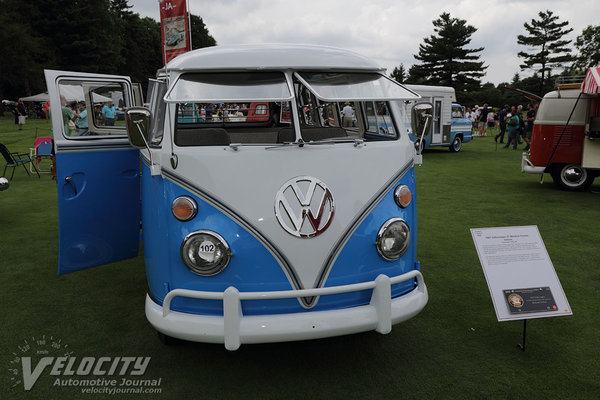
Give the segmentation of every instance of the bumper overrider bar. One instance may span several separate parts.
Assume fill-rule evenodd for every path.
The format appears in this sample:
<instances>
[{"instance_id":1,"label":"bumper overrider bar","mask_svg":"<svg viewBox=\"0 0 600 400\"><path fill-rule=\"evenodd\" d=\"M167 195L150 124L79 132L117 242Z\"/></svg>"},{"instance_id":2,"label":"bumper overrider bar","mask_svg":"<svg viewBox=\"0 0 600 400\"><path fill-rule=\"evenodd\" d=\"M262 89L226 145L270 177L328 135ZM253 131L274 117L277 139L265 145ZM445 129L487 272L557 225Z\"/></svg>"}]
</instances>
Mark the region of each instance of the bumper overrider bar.
<instances>
[{"instance_id":1,"label":"bumper overrider bar","mask_svg":"<svg viewBox=\"0 0 600 400\"><path fill-rule=\"evenodd\" d=\"M166 294L162 307L155 303L147 294L145 310L149 322L160 332L166 335L186 340L213 343L224 343L227 350L237 350L242 343L260 343L290 341L312 339L343 335L373 330L383 334L389 333L393 324L410 319L421 311L428 301L428 292L422 275L417 269L392 278L382 274L372 281L340 286L297 290L257 292L240 292L232 285L223 292L212 292L183 289L175 289ZM360 291L372 289L370 304L360 306L331 310L281 314L243 316L241 300L264 300L322 296ZM172 311L170 305L173 298L178 296L209 300L223 300L223 316L203 315ZM410 292L392 299L391 294L391 285L416 278L418 286Z\"/></svg>"}]
</instances>

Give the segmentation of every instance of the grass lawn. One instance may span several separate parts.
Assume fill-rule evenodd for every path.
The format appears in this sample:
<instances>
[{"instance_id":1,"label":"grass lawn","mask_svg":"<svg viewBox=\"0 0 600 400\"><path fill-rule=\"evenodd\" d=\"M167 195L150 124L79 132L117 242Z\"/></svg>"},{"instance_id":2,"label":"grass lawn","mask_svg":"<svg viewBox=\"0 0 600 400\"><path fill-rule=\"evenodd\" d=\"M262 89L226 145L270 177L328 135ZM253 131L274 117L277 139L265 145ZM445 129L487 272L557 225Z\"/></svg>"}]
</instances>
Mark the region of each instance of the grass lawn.
<instances>
[{"instance_id":1,"label":"grass lawn","mask_svg":"<svg viewBox=\"0 0 600 400\"><path fill-rule=\"evenodd\" d=\"M0 363L3 369L0 399L58 399L109 398L106 394L82 394L80 387L55 387L56 378L46 369L30 392L23 391L21 365L13 362L18 357L31 355L33 368L41 357L65 354L78 357L152 357L143 379L160 379L161 394L129 394L131 398L180 398L225 399L248 398L273 399L283 398L530 399L600 399L600 193L600 178L589 192L574 193L557 190L547 174L542 185L537 176L520 173L521 152L496 148L491 131L486 138L476 137L455 155L445 148L425 151L423 165L417 167L419 217L418 252L430 299L424 311L413 319L394 327L392 333L384 336L373 332L323 340L261 345L243 345L237 352L229 352L221 345L182 342L170 347L162 346L144 315L146 284L143 256L65 276L57 276L57 187L48 174L30 179L22 168L16 172L9 189L0 193L0 258L2 321ZM531 320L528 324L526 353L515 347L521 340L522 322L497 322L487 287L469 231L470 228L537 224L573 311L574 316ZM12 151L28 152L36 135L49 137L49 124L31 119L19 133L9 117L0 120L0 140Z\"/></svg>"}]
</instances>

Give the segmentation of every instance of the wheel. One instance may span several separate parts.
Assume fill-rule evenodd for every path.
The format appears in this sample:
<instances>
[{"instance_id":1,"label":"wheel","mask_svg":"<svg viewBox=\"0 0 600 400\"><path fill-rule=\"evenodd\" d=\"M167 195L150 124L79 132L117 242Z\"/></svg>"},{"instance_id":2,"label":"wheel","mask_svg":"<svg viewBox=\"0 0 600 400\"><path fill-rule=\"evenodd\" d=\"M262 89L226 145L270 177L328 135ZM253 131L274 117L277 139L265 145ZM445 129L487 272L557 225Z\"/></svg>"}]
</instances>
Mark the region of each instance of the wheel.
<instances>
[{"instance_id":1,"label":"wheel","mask_svg":"<svg viewBox=\"0 0 600 400\"><path fill-rule=\"evenodd\" d=\"M588 188L592 183L595 177L579 164L561 164L553 166L551 173L554 183L563 190L580 191Z\"/></svg>"},{"instance_id":2,"label":"wheel","mask_svg":"<svg viewBox=\"0 0 600 400\"><path fill-rule=\"evenodd\" d=\"M455 136L455 137L452 143L449 147L450 151L453 152L457 152L461 149L462 145L462 140L460 136Z\"/></svg>"}]
</instances>

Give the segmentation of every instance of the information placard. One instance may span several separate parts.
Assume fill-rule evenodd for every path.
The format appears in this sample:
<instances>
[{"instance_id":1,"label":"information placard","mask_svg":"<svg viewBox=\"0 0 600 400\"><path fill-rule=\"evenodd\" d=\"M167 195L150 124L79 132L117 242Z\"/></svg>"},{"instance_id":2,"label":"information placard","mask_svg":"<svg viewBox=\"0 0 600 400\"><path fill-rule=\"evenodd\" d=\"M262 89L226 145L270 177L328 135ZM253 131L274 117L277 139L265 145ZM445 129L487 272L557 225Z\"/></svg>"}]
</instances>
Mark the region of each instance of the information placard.
<instances>
[{"instance_id":1,"label":"information placard","mask_svg":"<svg viewBox=\"0 0 600 400\"><path fill-rule=\"evenodd\" d=\"M517 226L515 227L478 228L471 229L471 233L488 286L498 320L502 321L539 318L573 314L571 309L537 227L538 226Z\"/></svg>"}]
</instances>

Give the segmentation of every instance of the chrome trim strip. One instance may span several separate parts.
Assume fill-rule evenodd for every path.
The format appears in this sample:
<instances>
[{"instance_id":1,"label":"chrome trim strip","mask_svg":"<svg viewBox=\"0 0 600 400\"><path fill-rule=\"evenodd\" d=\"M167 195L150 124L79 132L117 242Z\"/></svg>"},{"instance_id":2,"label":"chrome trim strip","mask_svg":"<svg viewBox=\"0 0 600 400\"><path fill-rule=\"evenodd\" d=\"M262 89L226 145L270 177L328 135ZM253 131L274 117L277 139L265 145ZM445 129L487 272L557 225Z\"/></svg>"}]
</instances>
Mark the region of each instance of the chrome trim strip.
<instances>
[{"instance_id":1,"label":"chrome trim strip","mask_svg":"<svg viewBox=\"0 0 600 400\"><path fill-rule=\"evenodd\" d=\"M409 170L414 166L414 162L411 160L404 166L400 170L395 176L390 179L379 193L375 194L358 215L353 222L352 221L346 230L346 232L333 248L329 256L323 266L322 272L315 283L314 287L318 288L323 286L333 265L341 251L351 236L370 213Z\"/></svg>"},{"instance_id":2,"label":"chrome trim strip","mask_svg":"<svg viewBox=\"0 0 600 400\"><path fill-rule=\"evenodd\" d=\"M131 150L136 148L131 146L128 142L124 143L101 144L92 144L88 141L89 142L78 144L68 144L56 142L56 152L59 153L87 152L92 151L100 151L123 150Z\"/></svg>"},{"instance_id":3,"label":"chrome trim strip","mask_svg":"<svg viewBox=\"0 0 600 400\"><path fill-rule=\"evenodd\" d=\"M214 196L202 190L187 180L176 174L163 168L161 172L166 179L176 184L193 193L225 214L235 221L245 229L253 236L262 243L275 258L286 274L295 290L304 289L291 264L279 249L268 239L263 235L249 222L229 207L227 206L225 202L218 199ZM299 298L303 307L310 308L310 302L303 298Z\"/></svg>"},{"instance_id":4,"label":"chrome trim strip","mask_svg":"<svg viewBox=\"0 0 600 400\"><path fill-rule=\"evenodd\" d=\"M142 152L140 152L140 158L143 163L148 167L152 166L151 165L151 163L149 159L142 154Z\"/></svg>"},{"instance_id":5,"label":"chrome trim strip","mask_svg":"<svg viewBox=\"0 0 600 400\"><path fill-rule=\"evenodd\" d=\"M170 171L162 169L162 173L165 178L193 193L224 213L238 223L263 244L276 259L288 277L295 290L308 290L303 287L291 264L277 247L268 239L264 236L250 223L230 208L224 202L205 192L185 179ZM313 286L314 289L321 288L325 283L331 269L339 254L351 236L369 214L409 170L415 165L412 160L406 164L384 185L382 189L371 198L353 221L348 226L344 234L334 247L323 265L322 270ZM315 306L318 298L318 297L299 297L301 305L307 309Z\"/></svg>"}]
</instances>

